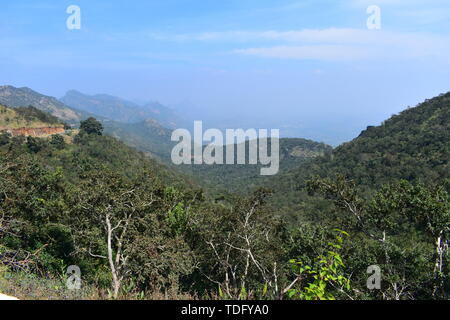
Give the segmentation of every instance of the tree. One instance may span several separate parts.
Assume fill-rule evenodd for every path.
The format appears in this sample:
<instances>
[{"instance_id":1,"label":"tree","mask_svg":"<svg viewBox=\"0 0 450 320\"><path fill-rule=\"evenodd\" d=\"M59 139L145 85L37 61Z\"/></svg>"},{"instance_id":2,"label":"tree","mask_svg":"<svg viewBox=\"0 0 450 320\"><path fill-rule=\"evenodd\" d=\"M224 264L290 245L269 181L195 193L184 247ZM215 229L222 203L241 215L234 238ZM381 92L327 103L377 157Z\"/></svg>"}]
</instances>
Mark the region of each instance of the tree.
<instances>
[{"instance_id":1,"label":"tree","mask_svg":"<svg viewBox=\"0 0 450 320\"><path fill-rule=\"evenodd\" d=\"M393 215L394 213L398 213L407 218L412 222L416 223L418 227L427 233L433 241L435 249L435 262L433 272L435 278L432 295L436 297L446 299L447 297L445 287L449 270L449 259L448 259L450 227L450 197L443 186L437 187L427 187L422 184L413 185L404 180L397 183L384 186L380 192L376 195L369 209L373 217Z\"/></svg>"},{"instance_id":2,"label":"tree","mask_svg":"<svg viewBox=\"0 0 450 320\"><path fill-rule=\"evenodd\" d=\"M27 137L27 141L26 143L28 148L31 152L36 153L40 151L44 148L45 144L44 141L39 138L35 138L30 136Z\"/></svg>"},{"instance_id":3,"label":"tree","mask_svg":"<svg viewBox=\"0 0 450 320\"><path fill-rule=\"evenodd\" d=\"M0 135L0 146L2 146L8 144L10 142L11 136L9 133L5 132L1 132Z\"/></svg>"},{"instance_id":4,"label":"tree","mask_svg":"<svg viewBox=\"0 0 450 320\"><path fill-rule=\"evenodd\" d=\"M65 141L63 137L60 135L52 135L50 142L51 145L55 147L55 148L60 150L64 149L65 145Z\"/></svg>"},{"instance_id":5,"label":"tree","mask_svg":"<svg viewBox=\"0 0 450 320\"><path fill-rule=\"evenodd\" d=\"M140 247L139 234L135 233L136 228L144 228L141 223L145 220L145 215L153 211L158 198L154 189L150 183L151 179L142 179L143 182L129 182L124 178L106 169L99 169L87 174L81 186L82 191L77 196L75 200L77 204L75 210L79 212L76 223L81 226L78 235L82 249L92 257L106 260L110 269L112 281L112 297L117 298L124 281L131 275L132 254L136 246Z\"/></svg>"},{"instance_id":6,"label":"tree","mask_svg":"<svg viewBox=\"0 0 450 320\"><path fill-rule=\"evenodd\" d=\"M98 135L102 135L103 129L103 125L93 117L91 117L86 120L80 122L80 130L88 134Z\"/></svg>"},{"instance_id":7,"label":"tree","mask_svg":"<svg viewBox=\"0 0 450 320\"><path fill-rule=\"evenodd\" d=\"M195 230L196 234L194 238L198 246L199 255L203 256L202 275L219 289L219 294L223 297L234 299L249 299L257 296L261 297L269 292L274 297L280 297L280 288L278 282L280 274L279 266L282 249L281 241L282 223L264 206L269 193L266 189L259 189L251 197L233 200L234 206L226 208L219 206L212 208L212 212L201 211L201 216L194 217L196 221ZM198 240L202 241L203 245L199 246Z\"/></svg>"},{"instance_id":8,"label":"tree","mask_svg":"<svg viewBox=\"0 0 450 320\"><path fill-rule=\"evenodd\" d=\"M347 228L352 228L352 232L360 237L361 243L354 243L354 256L347 258L358 264L360 269L376 264L383 268L383 284L380 292L382 299L413 299L422 296L441 298L446 298L445 288L448 272L448 239L450 219L450 203L448 194L443 187L425 186L419 183L414 185L404 180L383 186L369 199L362 197L360 192L352 182L348 181L342 176L338 176L334 179L315 179L308 182L308 188L311 193L318 192L334 203L337 218L343 215ZM430 279L429 274L434 274L434 279ZM434 250L428 250L434 246Z\"/></svg>"}]
</instances>

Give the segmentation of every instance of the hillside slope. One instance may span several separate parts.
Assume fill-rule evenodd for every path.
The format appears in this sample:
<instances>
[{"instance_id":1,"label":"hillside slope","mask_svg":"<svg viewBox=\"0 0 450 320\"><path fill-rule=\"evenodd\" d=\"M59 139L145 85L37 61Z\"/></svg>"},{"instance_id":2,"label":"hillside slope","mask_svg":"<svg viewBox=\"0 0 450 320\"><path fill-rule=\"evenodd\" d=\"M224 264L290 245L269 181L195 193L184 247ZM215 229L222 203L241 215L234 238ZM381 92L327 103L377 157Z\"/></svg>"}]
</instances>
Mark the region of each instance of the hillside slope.
<instances>
[{"instance_id":1,"label":"hillside slope","mask_svg":"<svg viewBox=\"0 0 450 320\"><path fill-rule=\"evenodd\" d=\"M5 86L0 86L0 104L14 108L32 106L40 110L48 113L64 121L71 123L76 123L87 116L81 112L73 109L65 105L53 97L43 95L28 88L18 88L7 85Z\"/></svg>"},{"instance_id":2,"label":"hillside slope","mask_svg":"<svg viewBox=\"0 0 450 320\"><path fill-rule=\"evenodd\" d=\"M171 140L171 130L165 128L160 124L153 120L148 120L135 123L123 123L112 121L102 121L105 128L105 133L122 141L126 144L149 155L154 158L159 160L167 164L171 164L170 158L171 150L174 144Z\"/></svg>"},{"instance_id":3,"label":"hillside slope","mask_svg":"<svg viewBox=\"0 0 450 320\"><path fill-rule=\"evenodd\" d=\"M14 109L0 105L0 132L6 132L14 136L19 135L32 136L36 137L49 135L50 134L65 133L65 125L57 118L43 112L33 107L22 107Z\"/></svg>"},{"instance_id":4,"label":"hillside slope","mask_svg":"<svg viewBox=\"0 0 450 320\"><path fill-rule=\"evenodd\" d=\"M433 184L442 182L450 177L450 92L426 101L413 108L408 109L390 118L378 126L369 127L353 140L338 147L330 155L318 158L311 162L274 177L267 185L276 191L273 200L274 206L282 213L302 214L305 210L305 193L301 191L308 179L316 176L333 178L337 174L341 174L354 181L361 189L368 190L378 187L383 184L402 179L412 182L420 181Z\"/></svg>"},{"instance_id":5,"label":"hillside slope","mask_svg":"<svg viewBox=\"0 0 450 320\"><path fill-rule=\"evenodd\" d=\"M257 165L251 165L247 164L243 165L209 165L205 164L201 165L181 165L182 170L191 174L194 178L205 186L213 193L227 192L238 193L244 193L249 192L258 187L262 186L270 181L270 176L262 176L260 171L264 166L258 163ZM279 140L280 158L279 174L302 165L311 160L329 153L332 151L332 147L324 144L309 140L297 138L283 138ZM246 158L248 162L248 143L246 143ZM224 160L226 157L226 149L224 148ZM269 151L270 149L270 139L269 141Z\"/></svg>"}]
</instances>

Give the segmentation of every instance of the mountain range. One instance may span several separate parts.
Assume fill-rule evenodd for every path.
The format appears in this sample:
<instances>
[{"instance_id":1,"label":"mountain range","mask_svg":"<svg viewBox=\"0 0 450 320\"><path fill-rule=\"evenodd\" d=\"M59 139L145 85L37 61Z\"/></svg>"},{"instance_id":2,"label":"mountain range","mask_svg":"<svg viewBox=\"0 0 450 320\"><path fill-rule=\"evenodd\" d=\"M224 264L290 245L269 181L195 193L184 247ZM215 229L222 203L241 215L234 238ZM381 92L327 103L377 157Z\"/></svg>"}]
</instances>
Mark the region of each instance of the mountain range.
<instances>
[{"instance_id":1,"label":"mountain range","mask_svg":"<svg viewBox=\"0 0 450 320\"><path fill-rule=\"evenodd\" d=\"M106 133L118 138L155 158L164 158L165 154L169 152L169 147L164 147L167 141L170 130L165 128L156 120L152 119L140 118L141 114L133 114L137 107L133 104L121 99L105 95L95 95L93 100L87 96L75 91L70 91L64 100L74 102L80 109L73 106L69 106L56 98L41 94L29 88L18 88L8 85L0 86L0 104L13 108L32 106L40 110L50 114L73 126L78 126L81 120L85 120L89 117L94 117L102 123ZM129 114L134 115L127 118L129 121L132 117L140 122L135 123L115 121L115 120L102 115L108 115L108 110L114 110L110 112L118 120L120 114ZM147 111L147 115L155 115L157 112ZM90 109L89 107L97 104L97 108ZM100 112L100 114L94 113L92 111ZM87 104L82 104L83 100ZM110 105L106 102L111 101Z\"/></svg>"},{"instance_id":2,"label":"mountain range","mask_svg":"<svg viewBox=\"0 0 450 320\"><path fill-rule=\"evenodd\" d=\"M243 186L254 187L267 184L280 192L280 199L297 191L298 181L305 181L314 174L323 175L327 172L338 172L355 179L361 185L372 185L376 182L380 184L386 182L386 177L413 180L425 176L439 180L448 176L449 169L446 157L449 153L449 110L448 105L450 94L448 93L426 101L414 108L410 108L386 121L380 126L370 126L352 141L343 144L335 149L325 144L303 139L280 138L280 175L269 179L258 176L259 166L192 165L183 165L178 168L213 191L225 190L231 192L241 190ZM113 96L102 94L89 96L74 90L69 91L61 100L40 94L28 88L15 88L11 86L1 86L0 91L0 103L10 107L26 106L31 105L60 119L72 123L93 116L97 118L103 123L106 133L145 153L172 167L170 156L174 144L171 140L171 127L184 122L175 111L158 103L141 105Z\"/></svg>"},{"instance_id":3,"label":"mountain range","mask_svg":"<svg viewBox=\"0 0 450 320\"><path fill-rule=\"evenodd\" d=\"M126 123L136 123L151 119L158 121L162 125L168 128L176 128L180 126L182 121L175 111L157 102L149 102L143 105L139 105L133 102L117 97L105 94L87 95L75 90L70 90L59 100L70 107L88 112L119 122Z\"/></svg>"},{"instance_id":4,"label":"mountain range","mask_svg":"<svg viewBox=\"0 0 450 320\"><path fill-rule=\"evenodd\" d=\"M189 128L192 124L189 119L185 119L172 109L157 102L152 102L141 105L121 98L105 94L87 95L75 90L70 90L59 100L53 97L46 96L27 88L16 88L12 86L2 86L0 90L0 103L12 107L27 106L31 105L37 108L72 124L76 124L80 121L92 116L102 122L106 133L121 140L127 144L170 166L171 162L171 151L175 143L171 141L172 129L182 127ZM281 164L282 170L311 157L315 157L329 147L312 141L300 139L280 139L282 155ZM221 166L202 166L195 168L188 166L181 166L180 169L189 174L202 176L201 181L211 180L222 171ZM245 176L259 180L255 167L249 168L245 166L238 169L228 168L234 172L228 176L229 180L225 189L233 190L238 182L243 180L239 172L246 171ZM231 182L231 177L235 177L236 182ZM321 150L317 154L317 145Z\"/></svg>"}]
</instances>

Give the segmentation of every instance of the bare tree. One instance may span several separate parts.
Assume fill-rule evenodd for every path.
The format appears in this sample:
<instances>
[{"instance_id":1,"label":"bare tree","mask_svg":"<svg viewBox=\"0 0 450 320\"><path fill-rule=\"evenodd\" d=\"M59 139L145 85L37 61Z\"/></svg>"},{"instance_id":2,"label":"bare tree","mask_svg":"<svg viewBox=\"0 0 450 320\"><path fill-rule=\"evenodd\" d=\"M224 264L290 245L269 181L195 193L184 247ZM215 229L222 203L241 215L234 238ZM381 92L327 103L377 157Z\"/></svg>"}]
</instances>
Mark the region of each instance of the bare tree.
<instances>
[{"instance_id":1,"label":"bare tree","mask_svg":"<svg viewBox=\"0 0 450 320\"><path fill-rule=\"evenodd\" d=\"M274 248L276 243L275 230L276 222L264 208L264 199L267 195L263 192L258 192L251 198L241 202L227 212L223 218L216 222L221 228L215 232L209 234L204 240L214 259L216 268L219 272L214 276L203 273L210 281L218 285L223 294L234 299L245 299L255 295L255 283L263 284L272 289L274 295L278 294L277 271L275 253L279 248Z\"/></svg>"},{"instance_id":2,"label":"bare tree","mask_svg":"<svg viewBox=\"0 0 450 320\"><path fill-rule=\"evenodd\" d=\"M87 250L89 255L96 258L106 259L111 272L112 282L112 294L114 298L117 298L123 283L129 273L127 266L130 258L128 253L133 245L133 234L132 230L140 220L141 217L147 213L151 212L151 208L156 199L154 192L148 188L141 186L133 185L129 185L113 175L109 178L94 176L91 181L97 184L98 193L87 195L80 195L79 200L81 204L81 208L84 213L82 216L83 223L89 225L96 224L100 226L101 234L101 238L105 240L106 253L93 252L92 234L87 235L84 231L89 229L81 227L79 235L88 241L87 249L81 248L81 252Z\"/></svg>"}]
</instances>

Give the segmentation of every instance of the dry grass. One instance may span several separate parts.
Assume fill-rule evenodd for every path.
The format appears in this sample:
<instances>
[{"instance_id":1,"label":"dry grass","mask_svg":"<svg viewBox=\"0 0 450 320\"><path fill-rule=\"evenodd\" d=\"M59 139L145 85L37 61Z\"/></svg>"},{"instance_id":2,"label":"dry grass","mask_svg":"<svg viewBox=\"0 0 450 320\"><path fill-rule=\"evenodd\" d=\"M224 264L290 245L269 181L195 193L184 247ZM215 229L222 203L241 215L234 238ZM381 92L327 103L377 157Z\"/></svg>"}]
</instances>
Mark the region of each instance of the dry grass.
<instances>
[{"instance_id":1,"label":"dry grass","mask_svg":"<svg viewBox=\"0 0 450 320\"><path fill-rule=\"evenodd\" d=\"M67 289L66 285L62 280L56 279L50 279L40 278L32 274L3 272L0 276L0 292L4 294L16 297L22 300L91 300L106 299L108 294L103 294L95 288L88 287L84 287L80 290L71 290Z\"/></svg>"},{"instance_id":2,"label":"dry grass","mask_svg":"<svg viewBox=\"0 0 450 320\"><path fill-rule=\"evenodd\" d=\"M82 285L81 290L71 290L67 289L66 282L62 279L44 278L31 274L23 272L9 272L0 266L0 293L15 297L21 300L108 300L112 299L107 289L101 289L94 286ZM130 292L121 294L118 299L121 300L197 300L199 299L189 294L177 293L170 292L164 293L161 292L147 293Z\"/></svg>"}]
</instances>

